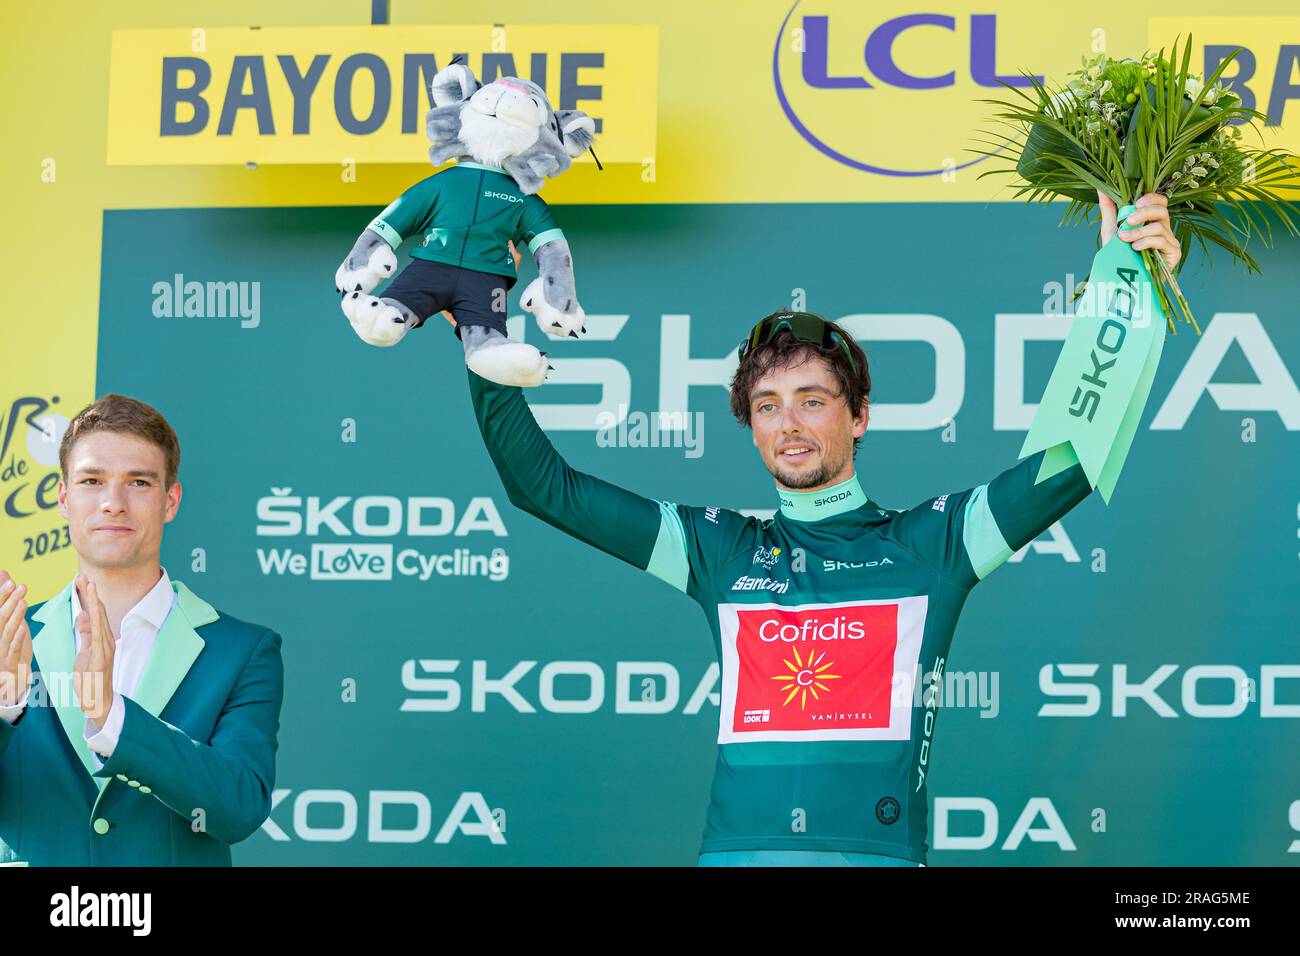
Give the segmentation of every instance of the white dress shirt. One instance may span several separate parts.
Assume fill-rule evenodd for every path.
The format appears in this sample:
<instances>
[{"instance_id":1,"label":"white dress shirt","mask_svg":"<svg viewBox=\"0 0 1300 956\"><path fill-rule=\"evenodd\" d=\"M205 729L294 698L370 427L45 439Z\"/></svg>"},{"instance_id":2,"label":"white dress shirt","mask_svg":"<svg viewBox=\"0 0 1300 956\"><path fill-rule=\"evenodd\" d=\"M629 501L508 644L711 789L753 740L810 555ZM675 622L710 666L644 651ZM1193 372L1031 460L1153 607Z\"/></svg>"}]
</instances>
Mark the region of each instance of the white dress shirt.
<instances>
[{"instance_id":1,"label":"white dress shirt","mask_svg":"<svg viewBox=\"0 0 1300 956\"><path fill-rule=\"evenodd\" d=\"M160 629L176 599L167 571L163 567L159 581L122 619L115 645L112 681L114 693L114 700L102 728L86 717L83 733L98 766L102 766L101 754L105 759L111 755L120 735L125 713L124 696L131 696L137 688ZM82 609L75 585L71 594L70 608L76 651L80 652L82 640L75 623ZM12 723L20 716L26 705L28 694L12 708L0 708L0 718Z\"/></svg>"}]
</instances>

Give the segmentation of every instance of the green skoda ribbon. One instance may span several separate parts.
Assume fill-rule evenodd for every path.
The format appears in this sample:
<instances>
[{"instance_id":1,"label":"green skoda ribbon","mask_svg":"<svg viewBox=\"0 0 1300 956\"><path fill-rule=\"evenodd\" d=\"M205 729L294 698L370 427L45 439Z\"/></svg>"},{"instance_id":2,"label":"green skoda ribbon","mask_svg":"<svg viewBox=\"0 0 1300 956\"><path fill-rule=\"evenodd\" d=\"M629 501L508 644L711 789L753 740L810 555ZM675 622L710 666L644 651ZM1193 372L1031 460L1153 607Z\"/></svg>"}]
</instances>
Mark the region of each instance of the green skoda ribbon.
<instances>
[{"instance_id":1,"label":"green skoda ribbon","mask_svg":"<svg viewBox=\"0 0 1300 956\"><path fill-rule=\"evenodd\" d=\"M1165 339L1167 322L1151 277L1139 252L1117 234L1098 251L1068 334L1019 457L1046 449L1035 483L1041 482L1079 462L1089 481L1108 504L1145 407ZM1136 207L1126 204L1117 214L1120 230L1141 228L1124 222Z\"/></svg>"}]
</instances>

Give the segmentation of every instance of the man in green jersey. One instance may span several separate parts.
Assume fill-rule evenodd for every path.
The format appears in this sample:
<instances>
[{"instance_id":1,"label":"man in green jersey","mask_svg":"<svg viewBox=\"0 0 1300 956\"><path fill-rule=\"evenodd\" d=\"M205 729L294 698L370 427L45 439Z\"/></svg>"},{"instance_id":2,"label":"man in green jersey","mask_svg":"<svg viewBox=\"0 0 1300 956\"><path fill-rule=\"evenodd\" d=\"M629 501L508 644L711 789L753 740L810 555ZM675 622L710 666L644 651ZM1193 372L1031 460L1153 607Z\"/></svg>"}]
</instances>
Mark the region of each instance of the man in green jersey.
<instances>
[{"instance_id":1,"label":"man in green jersey","mask_svg":"<svg viewBox=\"0 0 1300 956\"><path fill-rule=\"evenodd\" d=\"M482 436L512 503L582 541L647 571L698 601L705 612L722 668L716 766L700 858L701 865L924 865L927 829L926 784L937 704L936 695L958 615L971 588L1091 493L1091 487L1079 464L1034 484L1044 452L1038 452L977 487L946 493L905 510L886 509L867 496L854 469L854 452L868 425L870 374L863 351L839 327L810 314L786 311L767 316L746 336L731 389L731 410L748 428L776 487L780 507L772 519L761 520L718 507L695 507L646 498L570 467L555 451L517 388L499 386L470 373L470 390ZM1172 268L1181 256L1163 196L1150 194L1139 200L1122 236L1137 248L1157 248ZM1116 208L1102 200L1102 242L1116 232Z\"/></svg>"}]
</instances>

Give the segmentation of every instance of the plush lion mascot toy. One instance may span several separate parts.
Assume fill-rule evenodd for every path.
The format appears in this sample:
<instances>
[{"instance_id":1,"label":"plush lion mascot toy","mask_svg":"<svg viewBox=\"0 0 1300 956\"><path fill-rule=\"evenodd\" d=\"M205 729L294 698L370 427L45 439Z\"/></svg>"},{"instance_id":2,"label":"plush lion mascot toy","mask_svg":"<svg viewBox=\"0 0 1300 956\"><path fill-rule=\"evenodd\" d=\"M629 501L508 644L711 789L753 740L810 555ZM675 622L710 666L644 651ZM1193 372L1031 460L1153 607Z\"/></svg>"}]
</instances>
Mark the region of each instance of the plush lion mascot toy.
<instances>
[{"instance_id":1,"label":"plush lion mascot toy","mask_svg":"<svg viewBox=\"0 0 1300 956\"><path fill-rule=\"evenodd\" d=\"M505 385L540 386L549 368L544 351L506 337L506 296L516 280L516 262L509 245L532 252L540 275L524 290L521 303L545 333L575 336L584 331L584 313L577 299L570 247L545 202L537 195L545 177L556 177L594 143L594 121L578 110L554 110L542 89L528 80L506 76L482 86L466 64L454 62L436 73L431 84L433 106L425 117L430 159L436 167L454 158L458 162L412 186L370 223L336 272L335 289L342 294L342 310L360 338L371 345L389 347L443 309L452 312L468 366L482 377ZM398 271L395 250L406 237L420 237L407 265L379 295L371 292Z\"/></svg>"}]
</instances>

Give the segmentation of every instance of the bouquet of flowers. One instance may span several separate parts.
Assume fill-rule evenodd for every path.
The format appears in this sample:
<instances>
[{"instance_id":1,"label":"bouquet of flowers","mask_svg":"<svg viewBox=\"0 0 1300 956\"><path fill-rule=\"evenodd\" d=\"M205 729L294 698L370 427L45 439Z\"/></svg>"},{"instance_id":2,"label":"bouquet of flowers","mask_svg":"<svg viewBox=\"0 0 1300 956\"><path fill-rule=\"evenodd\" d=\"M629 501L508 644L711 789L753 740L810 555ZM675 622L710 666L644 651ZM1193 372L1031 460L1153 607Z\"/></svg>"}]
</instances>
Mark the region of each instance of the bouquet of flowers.
<instances>
[{"instance_id":1,"label":"bouquet of flowers","mask_svg":"<svg viewBox=\"0 0 1300 956\"><path fill-rule=\"evenodd\" d=\"M1260 266L1245 246L1256 232L1270 245L1273 233L1266 214L1271 211L1293 236L1298 234L1293 212L1273 191L1299 188L1297 157L1283 150L1252 147L1243 142L1242 126L1256 133L1253 121L1265 119L1265 114L1246 107L1217 81L1240 50L1226 57L1207 79L1190 71L1191 36L1181 50L1176 40L1167 59L1164 50L1134 58L1113 59L1104 54L1084 58L1063 87L1053 90L1028 73L1029 91L1005 84L1019 99L982 101L1002 108L996 115L1012 132L986 144L994 149L973 151L1012 163L1009 167L991 169L980 176L1015 173L1025 182L1016 186L1016 197L1028 194L1028 201L1047 201L1058 195L1071 200L1061 224L1086 220L1099 190L1122 208L1149 192L1166 196L1175 237L1186 250L1197 240L1205 251L1216 245L1257 274ZM1148 248L1140 250L1171 332L1175 315L1197 327L1175 277L1186 258L1171 272L1163 258Z\"/></svg>"}]
</instances>

